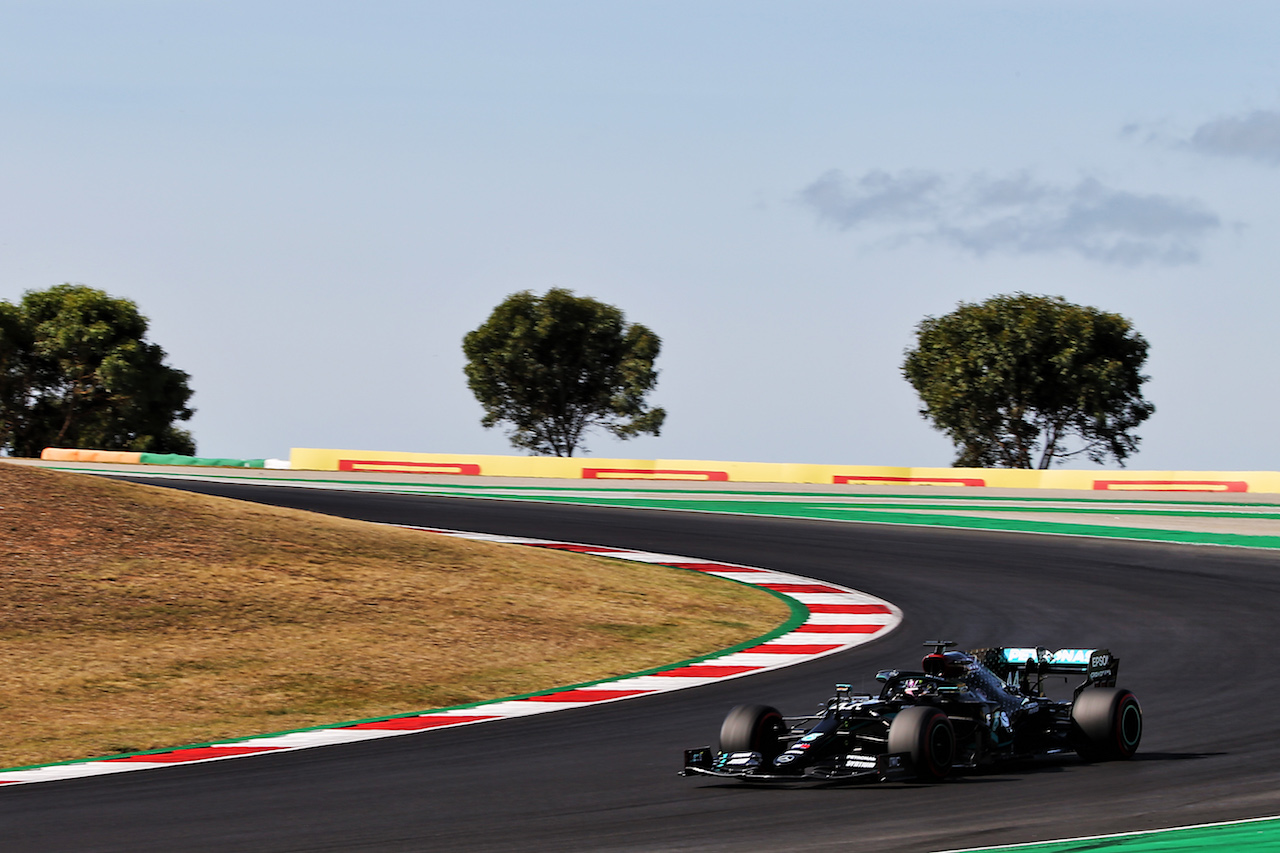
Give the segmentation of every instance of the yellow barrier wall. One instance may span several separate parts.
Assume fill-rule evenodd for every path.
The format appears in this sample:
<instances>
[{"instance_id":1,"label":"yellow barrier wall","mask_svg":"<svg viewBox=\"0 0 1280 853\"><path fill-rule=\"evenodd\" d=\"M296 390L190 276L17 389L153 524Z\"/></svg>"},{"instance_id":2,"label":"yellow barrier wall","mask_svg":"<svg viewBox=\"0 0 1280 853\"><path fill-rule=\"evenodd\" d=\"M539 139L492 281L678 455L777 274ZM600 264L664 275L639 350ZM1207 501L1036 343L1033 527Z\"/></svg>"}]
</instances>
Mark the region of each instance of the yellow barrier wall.
<instances>
[{"instance_id":1,"label":"yellow barrier wall","mask_svg":"<svg viewBox=\"0 0 1280 853\"><path fill-rule=\"evenodd\" d=\"M1097 470L1058 470L923 468L652 459L648 460L440 454L381 451L293 448L290 466L296 470L341 471L360 473L423 473L483 476L605 480L629 480L871 485L908 485L989 488L1102 490L1111 491L1247 492L1280 493L1280 472L1237 472Z\"/></svg>"}]
</instances>

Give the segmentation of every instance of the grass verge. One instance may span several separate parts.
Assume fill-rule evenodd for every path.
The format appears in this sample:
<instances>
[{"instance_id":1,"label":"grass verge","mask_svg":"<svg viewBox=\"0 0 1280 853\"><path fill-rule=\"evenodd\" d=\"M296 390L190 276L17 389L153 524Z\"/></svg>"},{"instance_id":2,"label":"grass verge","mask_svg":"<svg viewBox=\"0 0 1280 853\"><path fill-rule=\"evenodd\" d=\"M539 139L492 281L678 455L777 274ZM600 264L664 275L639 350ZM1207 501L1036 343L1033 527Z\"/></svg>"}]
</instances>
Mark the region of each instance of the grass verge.
<instances>
[{"instance_id":1,"label":"grass verge","mask_svg":"<svg viewBox=\"0 0 1280 853\"><path fill-rule=\"evenodd\" d=\"M152 749L472 702L617 675L713 652L770 630L788 617L787 606L766 593L691 572L572 554L474 542L97 478L0 463L0 766L17 766Z\"/></svg>"}]
</instances>

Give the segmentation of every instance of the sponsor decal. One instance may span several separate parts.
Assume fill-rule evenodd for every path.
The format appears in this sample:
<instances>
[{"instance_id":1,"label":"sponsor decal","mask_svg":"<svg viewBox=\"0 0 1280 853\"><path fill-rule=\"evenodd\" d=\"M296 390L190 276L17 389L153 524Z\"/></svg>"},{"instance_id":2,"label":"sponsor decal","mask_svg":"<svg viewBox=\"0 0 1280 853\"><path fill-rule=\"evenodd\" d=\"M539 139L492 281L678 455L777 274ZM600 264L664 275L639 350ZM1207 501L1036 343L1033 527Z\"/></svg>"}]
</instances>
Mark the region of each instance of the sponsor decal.
<instances>
[{"instance_id":1,"label":"sponsor decal","mask_svg":"<svg viewBox=\"0 0 1280 853\"><path fill-rule=\"evenodd\" d=\"M1053 653L1050 659L1050 663L1061 664L1067 664L1084 665L1088 663L1092 650L1080 649L1063 649Z\"/></svg>"},{"instance_id":2,"label":"sponsor decal","mask_svg":"<svg viewBox=\"0 0 1280 853\"><path fill-rule=\"evenodd\" d=\"M1034 648L1006 648L1004 651L1004 657L1006 661L1010 663L1021 664L1029 660L1034 660L1038 659L1037 650Z\"/></svg>"},{"instance_id":3,"label":"sponsor decal","mask_svg":"<svg viewBox=\"0 0 1280 853\"><path fill-rule=\"evenodd\" d=\"M1094 649L1062 649L1052 652L1045 649L1029 648L1005 648L1002 653L1006 662L1014 664L1023 664L1029 661L1043 661L1053 665L1090 665Z\"/></svg>"}]
</instances>

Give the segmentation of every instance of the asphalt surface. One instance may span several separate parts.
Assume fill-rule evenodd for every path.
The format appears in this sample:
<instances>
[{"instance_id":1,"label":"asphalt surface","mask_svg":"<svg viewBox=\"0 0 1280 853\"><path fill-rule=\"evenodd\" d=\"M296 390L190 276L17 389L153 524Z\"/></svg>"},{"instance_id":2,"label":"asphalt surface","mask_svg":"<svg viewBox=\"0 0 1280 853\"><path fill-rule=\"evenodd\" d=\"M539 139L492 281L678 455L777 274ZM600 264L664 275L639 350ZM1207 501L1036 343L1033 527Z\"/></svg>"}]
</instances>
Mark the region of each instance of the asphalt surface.
<instances>
[{"instance_id":1,"label":"asphalt surface","mask_svg":"<svg viewBox=\"0 0 1280 853\"><path fill-rule=\"evenodd\" d=\"M698 689L534 717L295 753L0 790L0 850L7 851L603 851L923 851L1190 824L1280 813L1280 750L1274 698L1280 667L1274 627L1280 608L1280 555L1263 551L883 526L191 483L186 488L371 520L573 540L765 566L845 584L891 600L906 611L903 626L881 641L810 664ZM812 711L839 680L870 689L876 669L917 667L924 640L938 637L970 646L1108 647L1122 659L1120 684L1139 695L1147 724L1141 751L1131 762L1089 765L1067 757L969 775L934 785L902 784L770 788L675 776L683 748L711 744L729 706L762 701L790 714Z\"/></svg>"}]
</instances>

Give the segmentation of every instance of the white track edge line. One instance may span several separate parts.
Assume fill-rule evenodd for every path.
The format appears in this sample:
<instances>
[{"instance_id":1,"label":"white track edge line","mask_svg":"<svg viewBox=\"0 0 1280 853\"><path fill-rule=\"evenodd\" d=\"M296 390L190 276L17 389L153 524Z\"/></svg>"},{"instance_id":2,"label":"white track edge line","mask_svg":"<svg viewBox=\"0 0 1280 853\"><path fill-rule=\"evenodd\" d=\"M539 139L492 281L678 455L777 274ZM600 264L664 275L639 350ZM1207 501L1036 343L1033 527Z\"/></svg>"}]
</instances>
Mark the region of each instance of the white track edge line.
<instances>
[{"instance_id":1,"label":"white track edge line","mask_svg":"<svg viewBox=\"0 0 1280 853\"><path fill-rule=\"evenodd\" d=\"M1181 826L1074 837L982 847L957 848L943 851L934 851L934 853L981 853L994 850L1014 850L1037 846L1135 837L1145 835L1155 835L1189 830L1221 828L1280 819L1279 815L1214 822Z\"/></svg>"}]
</instances>

